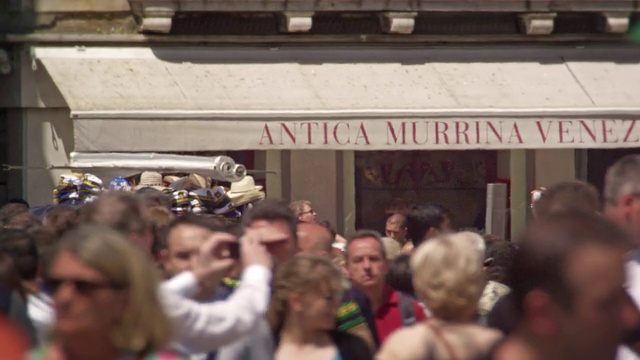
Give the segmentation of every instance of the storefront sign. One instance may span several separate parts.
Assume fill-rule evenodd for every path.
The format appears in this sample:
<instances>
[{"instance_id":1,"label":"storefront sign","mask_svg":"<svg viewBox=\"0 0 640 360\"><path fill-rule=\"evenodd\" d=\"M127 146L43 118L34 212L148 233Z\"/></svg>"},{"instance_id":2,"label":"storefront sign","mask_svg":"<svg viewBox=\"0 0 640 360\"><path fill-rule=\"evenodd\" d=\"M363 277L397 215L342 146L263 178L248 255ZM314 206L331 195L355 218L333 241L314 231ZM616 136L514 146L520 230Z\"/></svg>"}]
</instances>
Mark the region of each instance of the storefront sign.
<instances>
[{"instance_id":1,"label":"storefront sign","mask_svg":"<svg viewBox=\"0 0 640 360\"><path fill-rule=\"evenodd\" d=\"M293 120L239 120L235 121L190 119L181 120L119 119L75 119L75 151L196 151L219 150L320 149L351 150L415 150L565 148L619 148L640 146L640 125L637 120L599 119L521 118L517 119L485 118L440 118L436 119L397 119Z\"/></svg>"},{"instance_id":2,"label":"storefront sign","mask_svg":"<svg viewBox=\"0 0 640 360\"><path fill-rule=\"evenodd\" d=\"M640 125L636 124L637 120L573 120L545 119L533 121L529 119L515 120L471 120L452 119L448 120L409 120L294 122L264 122L257 147L290 147L297 148L316 147L349 148L361 150L463 148L484 148L488 149L511 148L561 148L584 147L620 147L640 145Z\"/></svg>"}]
</instances>

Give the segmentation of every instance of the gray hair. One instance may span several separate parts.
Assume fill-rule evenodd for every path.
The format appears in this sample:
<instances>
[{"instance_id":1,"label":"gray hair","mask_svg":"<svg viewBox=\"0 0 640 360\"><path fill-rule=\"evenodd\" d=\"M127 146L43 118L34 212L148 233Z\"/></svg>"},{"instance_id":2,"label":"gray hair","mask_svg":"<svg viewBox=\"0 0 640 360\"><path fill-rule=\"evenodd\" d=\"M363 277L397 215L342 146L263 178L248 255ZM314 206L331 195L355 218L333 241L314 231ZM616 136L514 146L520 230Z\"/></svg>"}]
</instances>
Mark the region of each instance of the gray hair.
<instances>
[{"instance_id":1,"label":"gray hair","mask_svg":"<svg viewBox=\"0 0 640 360\"><path fill-rule=\"evenodd\" d=\"M621 196L628 194L636 194L640 195L640 155L636 154L632 154L622 158L612 165L606 172L604 190L604 202L611 204L616 204Z\"/></svg>"},{"instance_id":2,"label":"gray hair","mask_svg":"<svg viewBox=\"0 0 640 360\"><path fill-rule=\"evenodd\" d=\"M381 236L377 231L364 229L358 231L352 236L348 240L346 246L345 254L348 263L349 255L349 247L353 242L361 239L370 238L374 239L380 246L381 252L381 257L386 260L387 256L386 250Z\"/></svg>"}]
</instances>

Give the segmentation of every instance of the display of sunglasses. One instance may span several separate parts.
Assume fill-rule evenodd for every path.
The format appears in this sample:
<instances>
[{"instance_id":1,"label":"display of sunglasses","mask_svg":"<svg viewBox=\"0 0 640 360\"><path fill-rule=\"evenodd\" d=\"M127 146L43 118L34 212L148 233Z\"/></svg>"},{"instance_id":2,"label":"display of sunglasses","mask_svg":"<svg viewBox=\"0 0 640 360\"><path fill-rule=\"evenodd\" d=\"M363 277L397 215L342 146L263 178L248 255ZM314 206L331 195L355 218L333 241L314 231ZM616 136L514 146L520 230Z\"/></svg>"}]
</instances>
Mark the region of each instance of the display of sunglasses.
<instances>
[{"instance_id":1,"label":"display of sunglasses","mask_svg":"<svg viewBox=\"0 0 640 360\"><path fill-rule=\"evenodd\" d=\"M77 292L84 295L88 295L99 289L120 289L124 288L124 286L116 284L109 282L97 282L85 280L77 279L61 279L49 277L43 280L43 284L46 292L53 295L58 291L63 284L68 283L72 284Z\"/></svg>"}]
</instances>

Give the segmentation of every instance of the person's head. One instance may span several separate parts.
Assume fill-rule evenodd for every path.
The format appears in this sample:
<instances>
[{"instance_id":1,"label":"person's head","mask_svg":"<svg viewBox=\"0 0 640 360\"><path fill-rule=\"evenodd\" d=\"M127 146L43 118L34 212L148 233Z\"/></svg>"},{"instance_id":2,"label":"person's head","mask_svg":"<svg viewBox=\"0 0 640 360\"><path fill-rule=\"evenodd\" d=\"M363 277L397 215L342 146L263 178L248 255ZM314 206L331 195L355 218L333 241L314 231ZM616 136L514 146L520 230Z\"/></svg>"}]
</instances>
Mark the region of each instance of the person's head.
<instances>
[{"instance_id":1,"label":"person's head","mask_svg":"<svg viewBox=\"0 0 640 360\"><path fill-rule=\"evenodd\" d=\"M23 205L27 207L27 209L30 209L30 205L29 204L25 199L21 198L11 198L13 199L9 199L8 203L13 204L19 204Z\"/></svg>"},{"instance_id":2,"label":"person's head","mask_svg":"<svg viewBox=\"0 0 640 360\"><path fill-rule=\"evenodd\" d=\"M601 209L600 197L597 190L593 185L577 180L558 183L546 189L543 195L533 206L533 213L536 218L541 218L564 212L584 211L589 212L599 212Z\"/></svg>"},{"instance_id":3,"label":"person's head","mask_svg":"<svg viewBox=\"0 0 640 360\"><path fill-rule=\"evenodd\" d=\"M479 235L471 232L460 232L462 233L446 234L440 235L420 245L411 258L411 266L414 276L413 282L416 296L425 302L435 317L447 321L469 321L475 316L478 302L485 286L485 278L482 270L483 258L475 247L470 245L478 239L483 240Z\"/></svg>"},{"instance_id":4,"label":"person's head","mask_svg":"<svg viewBox=\"0 0 640 360\"><path fill-rule=\"evenodd\" d=\"M150 187L145 187L136 191L144 206L148 208L158 207L162 207L170 211L171 211L171 200L170 196L163 192L157 189Z\"/></svg>"},{"instance_id":5,"label":"person's head","mask_svg":"<svg viewBox=\"0 0 640 360\"><path fill-rule=\"evenodd\" d=\"M77 208L65 205L56 205L46 210L43 221L43 226L51 229L55 232L57 236L61 237L68 231L76 227L78 222L78 212Z\"/></svg>"},{"instance_id":6,"label":"person's head","mask_svg":"<svg viewBox=\"0 0 640 360\"><path fill-rule=\"evenodd\" d=\"M33 228L28 230L28 233L33 239L37 249L39 262L39 276L41 270L47 268L51 259L51 255L60 238L51 228L44 226Z\"/></svg>"},{"instance_id":7,"label":"person's head","mask_svg":"<svg viewBox=\"0 0 640 360\"><path fill-rule=\"evenodd\" d=\"M406 236L407 230L406 219L405 215L401 214L393 214L387 218L385 228L385 232L386 236L392 238L402 244L406 241Z\"/></svg>"},{"instance_id":8,"label":"person's head","mask_svg":"<svg viewBox=\"0 0 640 360\"><path fill-rule=\"evenodd\" d=\"M11 217L17 214L27 212L29 211L29 207L27 205L20 203L11 203L11 202L4 205L0 208L0 221L2 221L2 225L5 225L6 220Z\"/></svg>"},{"instance_id":9,"label":"person's head","mask_svg":"<svg viewBox=\"0 0 640 360\"><path fill-rule=\"evenodd\" d=\"M512 268L512 289L516 307L521 316L521 328L533 337L538 345L560 352L556 358L593 359L613 359L618 345L622 340L624 330L637 325L638 315L625 290L625 255L629 248L629 240L626 234L612 223L595 214L581 212L561 214L543 220L529 226L522 240Z\"/></svg>"},{"instance_id":10,"label":"person's head","mask_svg":"<svg viewBox=\"0 0 640 360\"><path fill-rule=\"evenodd\" d=\"M13 260L9 255L4 253L0 252L0 291L10 292L15 291L22 293L22 280ZM3 314L1 310L0 309L0 314Z\"/></svg>"},{"instance_id":11,"label":"person's head","mask_svg":"<svg viewBox=\"0 0 640 360\"><path fill-rule=\"evenodd\" d=\"M272 297L268 313L269 321L274 333L278 333L286 322L290 322L301 331L328 331L335 328L335 315L340 305L343 291L341 274L328 258L312 255L302 255L296 257L282 266L275 275L272 287Z\"/></svg>"},{"instance_id":12,"label":"person's head","mask_svg":"<svg viewBox=\"0 0 640 360\"><path fill-rule=\"evenodd\" d=\"M192 270L200 249L210 236L216 232L224 230L210 219L193 215L186 217L177 219L172 222L167 229L166 242L166 249L161 250L162 263L167 276L173 276L183 271Z\"/></svg>"},{"instance_id":13,"label":"person's head","mask_svg":"<svg viewBox=\"0 0 640 360\"><path fill-rule=\"evenodd\" d=\"M313 209L310 201L306 200L298 200L292 202L289 206L294 213L296 217L296 219L300 222L312 223L316 223L317 219L317 213Z\"/></svg>"},{"instance_id":14,"label":"person's head","mask_svg":"<svg viewBox=\"0 0 640 360\"><path fill-rule=\"evenodd\" d=\"M604 212L607 217L629 231L635 236L640 236L640 154L634 154L625 156L612 165L606 172L603 195L605 204Z\"/></svg>"},{"instance_id":15,"label":"person's head","mask_svg":"<svg viewBox=\"0 0 640 360\"><path fill-rule=\"evenodd\" d=\"M298 254L303 255L309 255L313 254L328 257L330 257L332 253L332 246L334 239L328 229L318 224L308 223L299 223L297 227L298 245Z\"/></svg>"},{"instance_id":16,"label":"person's head","mask_svg":"<svg viewBox=\"0 0 640 360\"><path fill-rule=\"evenodd\" d=\"M349 277L353 285L357 288L366 293L381 289L384 285L385 278L389 270L389 266L384 246L380 235L375 231L365 230L361 230L357 232L348 240L346 248L346 266Z\"/></svg>"},{"instance_id":17,"label":"person's head","mask_svg":"<svg viewBox=\"0 0 640 360\"><path fill-rule=\"evenodd\" d=\"M487 237L485 235L485 240L487 244L484 262L485 273L488 281L489 280L495 281L510 286L511 282L509 276L518 249L516 245L503 239L496 238L487 241Z\"/></svg>"},{"instance_id":18,"label":"person's head","mask_svg":"<svg viewBox=\"0 0 640 360\"><path fill-rule=\"evenodd\" d=\"M448 210L439 205L433 204L417 204L410 207L407 212L406 218L407 232L406 236L413 244L415 248L423 242L442 233L450 232L452 229L451 216Z\"/></svg>"},{"instance_id":19,"label":"person's head","mask_svg":"<svg viewBox=\"0 0 640 360\"><path fill-rule=\"evenodd\" d=\"M136 243L146 252L151 253L153 238L147 212L140 200L135 194L124 192L115 191L103 194L97 200L82 207L79 214L79 223L87 225L100 225L109 227L120 232Z\"/></svg>"},{"instance_id":20,"label":"person's head","mask_svg":"<svg viewBox=\"0 0 640 360\"><path fill-rule=\"evenodd\" d=\"M243 225L248 229L273 229L280 233L287 234L286 238L270 239L264 242L268 252L273 256L274 264L276 267L289 260L294 256L297 250L297 235L296 218L292 210L284 202L269 199L261 202L245 213L243 220Z\"/></svg>"},{"instance_id":21,"label":"person's head","mask_svg":"<svg viewBox=\"0 0 640 360\"><path fill-rule=\"evenodd\" d=\"M391 261L401 254L402 252L402 246L395 239L388 237L382 237L383 246L384 246L387 259L387 260Z\"/></svg>"},{"instance_id":22,"label":"person's head","mask_svg":"<svg viewBox=\"0 0 640 360\"><path fill-rule=\"evenodd\" d=\"M153 239L153 244L151 250L152 255L157 259L161 251L166 248L166 238L169 227L175 219L175 215L164 207L160 206L148 208L148 217L152 231Z\"/></svg>"},{"instance_id":23,"label":"person's head","mask_svg":"<svg viewBox=\"0 0 640 360\"><path fill-rule=\"evenodd\" d=\"M23 280L34 280L38 273L39 258L38 253L34 239L24 230L6 229L0 232L0 253L5 253L13 259L15 266Z\"/></svg>"},{"instance_id":24,"label":"person's head","mask_svg":"<svg viewBox=\"0 0 640 360\"><path fill-rule=\"evenodd\" d=\"M413 276L410 265L411 256L408 254L401 254L390 261L390 268L386 278L387 285L396 290L412 295L414 295Z\"/></svg>"},{"instance_id":25,"label":"person's head","mask_svg":"<svg viewBox=\"0 0 640 360\"><path fill-rule=\"evenodd\" d=\"M83 226L66 234L57 248L50 267L46 273L45 288L53 297L56 316L54 331L58 339L64 344L80 341L84 338L108 338L114 348L120 352L136 355L140 355L163 348L171 338L171 330L170 325L162 310L157 294L158 288L158 281L156 272L148 257L141 249L133 244L121 233L109 228L100 226Z\"/></svg>"},{"instance_id":26,"label":"person's head","mask_svg":"<svg viewBox=\"0 0 640 360\"><path fill-rule=\"evenodd\" d=\"M4 227L10 229L22 229L26 230L31 228L38 227L42 225L42 223L39 218L30 212L22 212L6 217L4 223Z\"/></svg>"}]
</instances>

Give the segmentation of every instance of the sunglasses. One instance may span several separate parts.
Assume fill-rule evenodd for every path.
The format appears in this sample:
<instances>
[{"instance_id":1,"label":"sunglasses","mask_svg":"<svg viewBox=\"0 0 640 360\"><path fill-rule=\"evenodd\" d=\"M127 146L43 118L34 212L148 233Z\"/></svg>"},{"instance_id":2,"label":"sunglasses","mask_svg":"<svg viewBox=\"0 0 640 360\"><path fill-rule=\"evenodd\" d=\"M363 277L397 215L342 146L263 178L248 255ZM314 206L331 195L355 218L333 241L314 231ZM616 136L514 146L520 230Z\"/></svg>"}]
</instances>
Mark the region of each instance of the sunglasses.
<instances>
[{"instance_id":1,"label":"sunglasses","mask_svg":"<svg viewBox=\"0 0 640 360\"><path fill-rule=\"evenodd\" d=\"M61 279L49 277L43 280L43 284L45 291L52 295L56 294L62 285L67 283L72 284L75 290L82 295L89 295L100 289L123 289L125 286L112 283L113 282L98 282L76 279Z\"/></svg>"}]
</instances>

